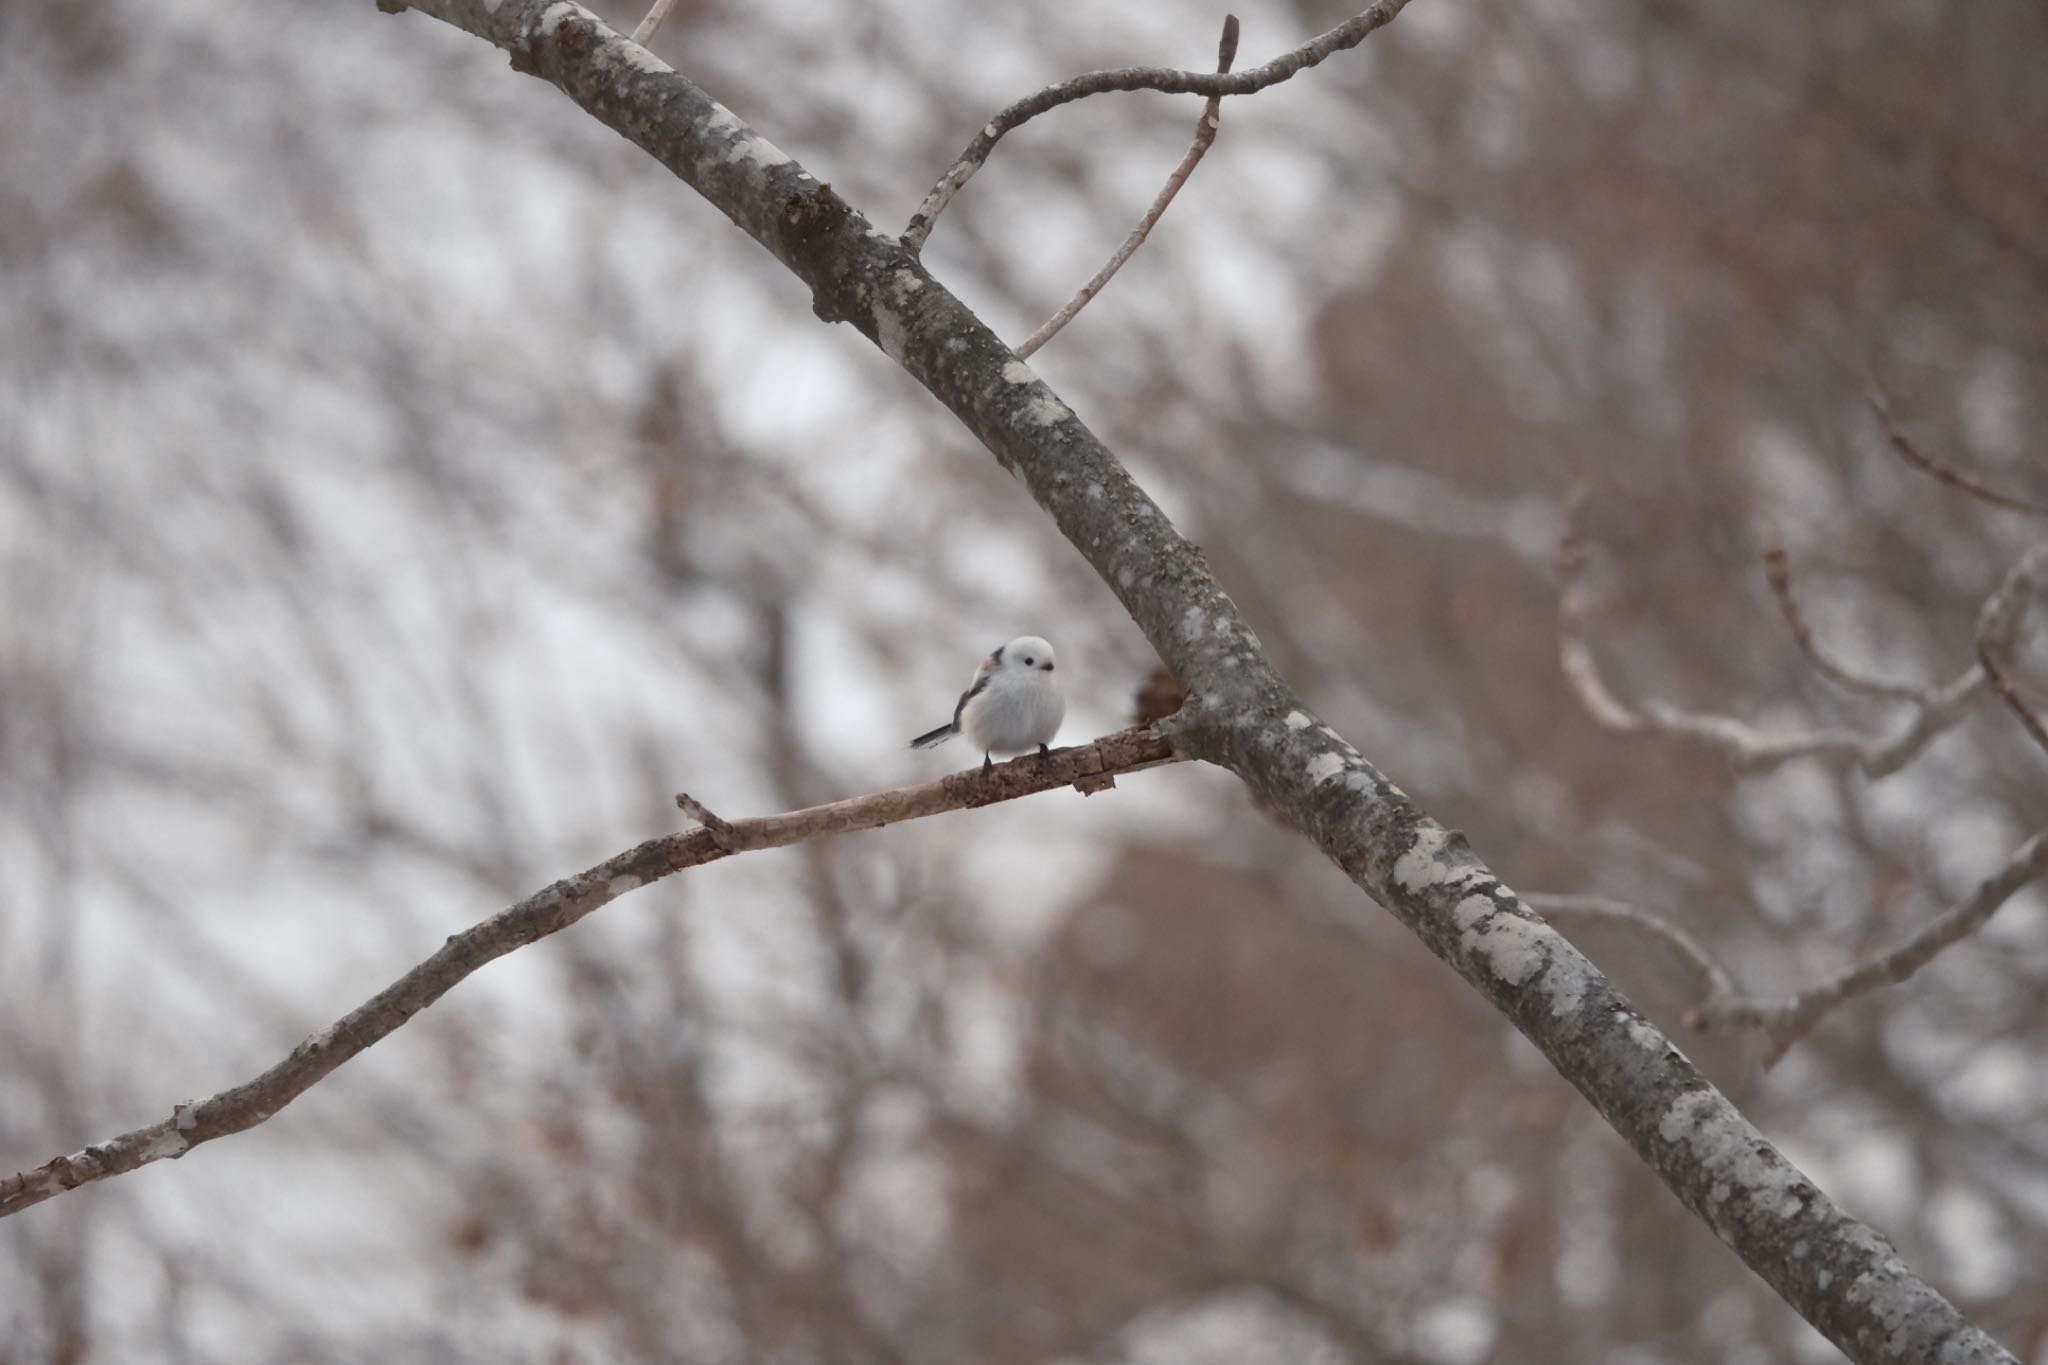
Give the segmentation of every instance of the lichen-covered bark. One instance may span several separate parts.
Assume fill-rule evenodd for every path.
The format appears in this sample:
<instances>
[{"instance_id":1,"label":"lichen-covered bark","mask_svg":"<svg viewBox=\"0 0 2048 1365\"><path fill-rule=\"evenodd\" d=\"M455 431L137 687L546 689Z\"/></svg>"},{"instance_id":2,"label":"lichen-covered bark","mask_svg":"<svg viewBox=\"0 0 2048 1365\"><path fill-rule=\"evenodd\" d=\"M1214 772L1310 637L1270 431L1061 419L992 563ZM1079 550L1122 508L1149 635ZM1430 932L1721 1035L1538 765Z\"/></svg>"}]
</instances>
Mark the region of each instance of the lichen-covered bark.
<instances>
[{"instance_id":1,"label":"lichen-covered bark","mask_svg":"<svg viewBox=\"0 0 2048 1365\"><path fill-rule=\"evenodd\" d=\"M1202 559L1073 412L892 237L881 232L712 99L574 4L545 0L417 0L413 7L484 36L662 162L783 261L810 287L820 317L850 322L941 400L1026 487L1124 604L1191 698L1174 723L1179 748L1234 770L1507 1016L1599 1110L1684 1202L1818 1329L1859 1362L2005 1362L2012 1358L1907 1268L1879 1235L1842 1212L1783 1158L1597 970L1491 875L1457 832L1443 829L1296 699Z\"/></svg>"}]
</instances>

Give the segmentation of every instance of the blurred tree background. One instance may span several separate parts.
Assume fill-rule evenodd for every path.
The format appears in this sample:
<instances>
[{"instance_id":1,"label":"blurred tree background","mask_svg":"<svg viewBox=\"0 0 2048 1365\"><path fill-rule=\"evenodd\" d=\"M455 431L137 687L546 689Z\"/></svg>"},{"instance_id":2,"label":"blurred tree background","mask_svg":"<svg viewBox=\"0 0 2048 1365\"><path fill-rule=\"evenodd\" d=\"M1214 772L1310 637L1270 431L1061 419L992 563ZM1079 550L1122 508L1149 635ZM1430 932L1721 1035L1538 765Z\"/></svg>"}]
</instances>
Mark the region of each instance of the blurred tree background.
<instances>
[{"instance_id":1,"label":"blurred tree background","mask_svg":"<svg viewBox=\"0 0 2048 1365\"><path fill-rule=\"evenodd\" d=\"M798 284L662 170L485 46L422 18L309 0L8 0L0 24L0 1170L22 1169L245 1078L506 900L677 823L675 789L747 815L917 780L962 756L906 753L994 642L1034 630L1060 647L1072 739L1123 725L1151 651L1075 554L968 435L850 330L819 327ZM1421 0L1361 49L1224 112L1220 141L1134 263L1034 363L1201 544L1303 694L1522 890L1590 891L1656 907L1765 993L1805 984L1967 894L2048 812L2045 758L1988 696L1906 771L1876 781L1812 760L1751 777L1689 747L1600 730L1562 682L1551 554L1575 514L1596 548L1599 653L1620 688L1777 728L1892 725L1898 712L1818 680L1775 613L1758 560L1784 544L1819 631L1873 671L1934 682L1969 665L1978 603L2039 527L1941 488L1888 455L1864 398L1875 378L1921 443L1992 482L2048 496L2048 14L2037 2ZM1064 793L692 871L492 968L260 1130L0 1223L0 1361L245 1360L1134 1361L1775 1361L1833 1354L1671 1198L1508 1026L1221 774L1175 766L1089 801ZM1850 1002L1766 1073L1759 1039L1679 1037L1794 1158L2021 1357L2048 1361L2048 907L2035 887L1907 985ZM655 49L892 230L997 106L1101 65L1212 63L1220 8L684 0ZM1117 243L1183 150L1199 101L1116 94L1059 111L1009 138L940 223L925 259L1006 337L1024 337ZM1702 988L1655 940L1566 926L1646 1009L1673 1022ZM1244 3L1243 68L1344 18L1344 5ZM2048 655L2037 643L2015 665L2038 703Z\"/></svg>"}]
</instances>

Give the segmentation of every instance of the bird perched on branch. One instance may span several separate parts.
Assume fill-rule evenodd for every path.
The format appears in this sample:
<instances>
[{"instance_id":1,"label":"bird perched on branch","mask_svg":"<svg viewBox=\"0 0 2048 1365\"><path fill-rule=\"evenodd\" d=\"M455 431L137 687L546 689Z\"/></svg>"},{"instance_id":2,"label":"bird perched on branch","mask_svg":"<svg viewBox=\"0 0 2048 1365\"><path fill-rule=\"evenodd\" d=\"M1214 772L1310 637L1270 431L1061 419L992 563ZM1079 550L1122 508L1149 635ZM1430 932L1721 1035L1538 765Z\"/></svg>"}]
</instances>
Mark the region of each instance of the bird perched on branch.
<instances>
[{"instance_id":1,"label":"bird perched on branch","mask_svg":"<svg viewBox=\"0 0 2048 1365\"><path fill-rule=\"evenodd\" d=\"M1021 754L1035 747L1043 756L1064 718L1064 702L1054 677L1055 657L1051 644L1039 637L1025 635L998 648L980 664L968 689L959 698L951 721L910 741L913 749L931 748L957 735L965 735L972 746L984 749L984 772L992 767L992 754Z\"/></svg>"}]
</instances>

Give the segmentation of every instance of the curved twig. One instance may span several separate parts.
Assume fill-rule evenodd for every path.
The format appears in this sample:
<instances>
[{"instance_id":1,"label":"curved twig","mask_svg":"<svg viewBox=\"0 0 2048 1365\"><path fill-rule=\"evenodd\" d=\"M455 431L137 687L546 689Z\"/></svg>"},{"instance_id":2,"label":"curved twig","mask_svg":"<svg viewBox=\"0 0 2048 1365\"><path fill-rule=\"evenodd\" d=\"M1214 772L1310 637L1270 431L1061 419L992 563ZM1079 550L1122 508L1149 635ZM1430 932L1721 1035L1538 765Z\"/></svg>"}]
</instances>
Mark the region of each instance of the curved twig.
<instances>
[{"instance_id":1,"label":"curved twig","mask_svg":"<svg viewBox=\"0 0 2048 1365\"><path fill-rule=\"evenodd\" d=\"M997 142L1011 130L1054 108L1100 93L1144 90L1221 97L1252 94L1282 82L1357 44L1398 15L1410 0L1381 0L1361 14L1263 65L1235 74L1203 73L1159 67L1121 68L1090 73L1048 87L1009 106L983 127L952 167L939 179L911 219L900 240L913 252L921 251L939 214L988 158Z\"/></svg>"},{"instance_id":2,"label":"curved twig","mask_svg":"<svg viewBox=\"0 0 2048 1365\"><path fill-rule=\"evenodd\" d=\"M1837 660L1821 646L1805 617L1792 590L1788 556L1782 547L1772 546L1765 552L1764 561L1766 577L1780 610L1801 650L1822 675L1847 690L1876 697L1909 702L1924 706L1931 704L1934 690L1921 685L1894 682L1860 673Z\"/></svg>"},{"instance_id":3,"label":"curved twig","mask_svg":"<svg viewBox=\"0 0 2048 1365\"><path fill-rule=\"evenodd\" d=\"M1693 934L1662 916L1623 901L1599 896L1536 892L1522 894L1523 902L1550 920L1581 918L1625 923L1649 933L1677 951L1705 982L1707 998L1733 997L1737 992L1733 977Z\"/></svg>"},{"instance_id":4,"label":"curved twig","mask_svg":"<svg viewBox=\"0 0 2048 1365\"><path fill-rule=\"evenodd\" d=\"M1067 325L1092 300L1143 243L1216 138L1220 125L1220 96L1211 96L1206 102L1191 145L1141 220L1107 261L1060 310L1014 350L1019 359L1026 359ZM1218 73L1228 72L1236 54L1240 26L1235 15L1227 15L1219 44Z\"/></svg>"},{"instance_id":5,"label":"curved twig","mask_svg":"<svg viewBox=\"0 0 2048 1365\"><path fill-rule=\"evenodd\" d=\"M2004 493L1990 487L1968 474L1929 455L1907 436L1894 418L1886 395L1881 388L1872 388L1869 400L1893 450L1904 460L1941 483L1994 506L2032 516L2048 517L2048 504Z\"/></svg>"}]
</instances>

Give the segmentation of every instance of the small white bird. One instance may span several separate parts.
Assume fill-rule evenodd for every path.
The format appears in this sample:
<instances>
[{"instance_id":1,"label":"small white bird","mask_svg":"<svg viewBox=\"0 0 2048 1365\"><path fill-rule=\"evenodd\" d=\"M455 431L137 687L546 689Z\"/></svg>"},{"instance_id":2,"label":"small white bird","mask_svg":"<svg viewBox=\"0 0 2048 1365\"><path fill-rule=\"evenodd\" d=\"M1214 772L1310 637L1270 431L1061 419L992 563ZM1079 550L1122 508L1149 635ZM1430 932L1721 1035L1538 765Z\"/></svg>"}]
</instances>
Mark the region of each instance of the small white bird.
<instances>
[{"instance_id":1,"label":"small white bird","mask_svg":"<svg viewBox=\"0 0 2048 1365\"><path fill-rule=\"evenodd\" d=\"M993 753L1021 754L1035 747L1044 755L1064 718L1064 702L1053 676L1056 661L1051 645L1041 637L1023 636L998 648L980 664L969 687L958 699L952 721L910 741L913 749L931 748L960 733L975 747L984 749L984 771L991 767Z\"/></svg>"}]
</instances>

